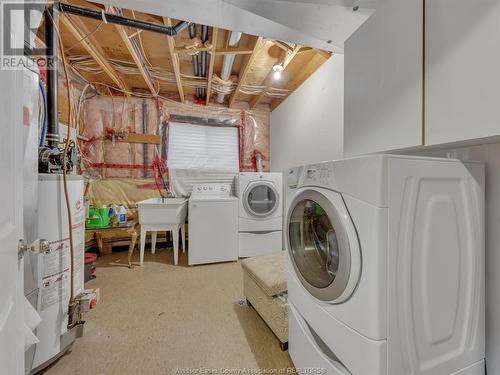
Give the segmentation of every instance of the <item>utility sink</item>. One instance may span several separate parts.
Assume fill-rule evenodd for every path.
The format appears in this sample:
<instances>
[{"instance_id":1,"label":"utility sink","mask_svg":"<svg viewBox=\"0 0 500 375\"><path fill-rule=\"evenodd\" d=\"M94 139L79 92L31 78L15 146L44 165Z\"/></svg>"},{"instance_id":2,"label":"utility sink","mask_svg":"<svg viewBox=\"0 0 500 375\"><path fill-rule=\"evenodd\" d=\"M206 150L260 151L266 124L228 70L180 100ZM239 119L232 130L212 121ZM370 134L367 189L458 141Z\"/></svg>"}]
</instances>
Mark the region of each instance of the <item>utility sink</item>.
<instances>
[{"instance_id":1,"label":"utility sink","mask_svg":"<svg viewBox=\"0 0 500 375\"><path fill-rule=\"evenodd\" d=\"M173 238L174 264L178 265L179 230L181 230L182 242L183 249L185 252L185 221L187 214L187 204L188 200L185 198L151 198L137 203L139 215L139 224L141 225L140 246L140 263L143 267L146 237L147 231L151 232L151 249L153 254L155 253L156 239L157 231L171 231Z\"/></svg>"},{"instance_id":2,"label":"utility sink","mask_svg":"<svg viewBox=\"0 0 500 375\"><path fill-rule=\"evenodd\" d=\"M188 200L185 198L151 198L146 200L138 202L139 222L141 225L146 224L180 224L184 222L187 215L187 204Z\"/></svg>"}]
</instances>

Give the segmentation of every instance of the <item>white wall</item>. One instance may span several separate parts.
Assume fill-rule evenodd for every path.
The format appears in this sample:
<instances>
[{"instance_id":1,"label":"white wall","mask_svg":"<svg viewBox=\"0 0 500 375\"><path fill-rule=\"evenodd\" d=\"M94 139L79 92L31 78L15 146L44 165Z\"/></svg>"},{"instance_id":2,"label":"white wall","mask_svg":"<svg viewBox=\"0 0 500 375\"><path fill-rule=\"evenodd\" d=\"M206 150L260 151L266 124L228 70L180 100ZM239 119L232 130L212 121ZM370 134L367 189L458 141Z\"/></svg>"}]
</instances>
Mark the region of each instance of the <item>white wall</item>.
<instances>
[{"instance_id":1,"label":"white wall","mask_svg":"<svg viewBox=\"0 0 500 375\"><path fill-rule=\"evenodd\" d=\"M278 107L271 113L270 128L270 163L271 171L284 172L290 167L316 162L341 158L343 154L343 125L344 55L333 55L310 77Z\"/></svg>"},{"instance_id":2,"label":"white wall","mask_svg":"<svg viewBox=\"0 0 500 375\"><path fill-rule=\"evenodd\" d=\"M500 374L500 255L500 143L495 143L451 149L447 148L418 152L419 155L424 155L441 157L451 153L451 156L466 160L482 161L486 165L485 177L486 181L485 188L485 218L486 282L486 358L488 374Z\"/></svg>"}]
</instances>

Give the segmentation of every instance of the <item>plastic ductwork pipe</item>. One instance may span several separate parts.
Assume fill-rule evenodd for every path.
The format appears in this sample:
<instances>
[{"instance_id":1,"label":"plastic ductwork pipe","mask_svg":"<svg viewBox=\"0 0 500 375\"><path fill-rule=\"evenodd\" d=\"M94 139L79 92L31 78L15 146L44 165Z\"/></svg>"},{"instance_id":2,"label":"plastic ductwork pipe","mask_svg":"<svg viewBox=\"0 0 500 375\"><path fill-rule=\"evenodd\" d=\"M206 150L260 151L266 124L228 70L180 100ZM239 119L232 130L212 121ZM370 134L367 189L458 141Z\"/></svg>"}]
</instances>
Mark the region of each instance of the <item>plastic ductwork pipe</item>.
<instances>
[{"instance_id":1,"label":"plastic ductwork pipe","mask_svg":"<svg viewBox=\"0 0 500 375\"><path fill-rule=\"evenodd\" d=\"M234 62L235 56L234 54L227 54L224 58L222 70L221 74L221 78L226 81L230 78L231 74L232 67ZM230 35L228 43L228 47L238 47L241 38L242 32L236 32L232 31ZM220 92L217 96L217 102L223 104L225 95Z\"/></svg>"},{"instance_id":2,"label":"plastic ductwork pipe","mask_svg":"<svg viewBox=\"0 0 500 375\"><path fill-rule=\"evenodd\" d=\"M194 76L198 77L200 76L198 58L198 54L193 54L192 57L193 70ZM189 35L192 40L196 37L196 24L192 23L190 24L189 25ZM201 96L201 90L200 88L196 88L196 96L199 97Z\"/></svg>"},{"instance_id":3,"label":"plastic ductwork pipe","mask_svg":"<svg viewBox=\"0 0 500 375\"><path fill-rule=\"evenodd\" d=\"M201 76L204 78L208 77L207 76L207 52L202 50L201 55ZM202 25L201 30L201 40L204 45L208 39L208 26L204 25ZM206 97L206 89L202 89L202 97Z\"/></svg>"},{"instance_id":4,"label":"plastic ductwork pipe","mask_svg":"<svg viewBox=\"0 0 500 375\"><path fill-rule=\"evenodd\" d=\"M185 21L180 21L178 24L173 27L174 32L175 30L175 35L179 34L180 32L190 25L189 22Z\"/></svg>"}]
</instances>

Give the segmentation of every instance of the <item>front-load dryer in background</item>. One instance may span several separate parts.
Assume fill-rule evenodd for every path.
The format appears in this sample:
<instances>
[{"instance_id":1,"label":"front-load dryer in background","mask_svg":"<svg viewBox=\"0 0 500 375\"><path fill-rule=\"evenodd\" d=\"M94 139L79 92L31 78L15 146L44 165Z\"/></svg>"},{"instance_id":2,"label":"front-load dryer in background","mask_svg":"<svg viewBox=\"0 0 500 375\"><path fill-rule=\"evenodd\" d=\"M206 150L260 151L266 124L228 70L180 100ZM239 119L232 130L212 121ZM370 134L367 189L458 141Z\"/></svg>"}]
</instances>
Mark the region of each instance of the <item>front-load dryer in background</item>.
<instances>
[{"instance_id":1,"label":"front-load dryer in background","mask_svg":"<svg viewBox=\"0 0 500 375\"><path fill-rule=\"evenodd\" d=\"M374 155L292 168L287 177L286 229L288 260L289 351L296 368L320 368L330 374L375 375L483 375L485 351L484 304L484 165L456 160L382 155Z\"/></svg>"},{"instance_id":2,"label":"front-load dryer in background","mask_svg":"<svg viewBox=\"0 0 500 375\"><path fill-rule=\"evenodd\" d=\"M283 211L282 200L283 185L281 173L247 172L241 172L238 176L237 187L236 192L239 198L239 257L248 257L268 254L283 250L282 239Z\"/></svg>"}]
</instances>

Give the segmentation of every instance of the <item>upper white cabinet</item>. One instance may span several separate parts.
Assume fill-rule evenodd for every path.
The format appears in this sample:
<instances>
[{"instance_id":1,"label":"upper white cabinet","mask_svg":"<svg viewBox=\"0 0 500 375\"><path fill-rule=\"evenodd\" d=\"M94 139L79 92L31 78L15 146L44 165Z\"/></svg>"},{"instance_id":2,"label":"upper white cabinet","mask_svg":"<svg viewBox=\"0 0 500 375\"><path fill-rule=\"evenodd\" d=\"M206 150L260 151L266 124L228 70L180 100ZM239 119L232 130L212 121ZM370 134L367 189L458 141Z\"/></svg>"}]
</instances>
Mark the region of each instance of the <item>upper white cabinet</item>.
<instances>
[{"instance_id":1,"label":"upper white cabinet","mask_svg":"<svg viewBox=\"0 0 500 375\"><path fill-rule=\"evenodd\" d=\"M426 121L425 134L426 144L431 145L500 135L500 0L431 0L426 2L426 26L425 30L426 54Z\"/></svg>"},{"instance_id":2,"label":"upper white cabinet","mask_svg":"<svg viewBox=\"0 0 500 375\"><path fill-rule=\"evenodd\" d=\"M345 57L344 152L346 156L417 146L422 144L422 102L423 38L423 0L386 0L381 2L376 11L345 43Z\"/></svg>"}]
</instances>

